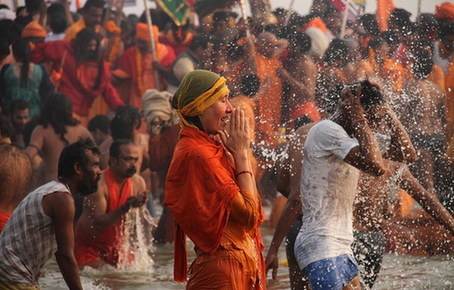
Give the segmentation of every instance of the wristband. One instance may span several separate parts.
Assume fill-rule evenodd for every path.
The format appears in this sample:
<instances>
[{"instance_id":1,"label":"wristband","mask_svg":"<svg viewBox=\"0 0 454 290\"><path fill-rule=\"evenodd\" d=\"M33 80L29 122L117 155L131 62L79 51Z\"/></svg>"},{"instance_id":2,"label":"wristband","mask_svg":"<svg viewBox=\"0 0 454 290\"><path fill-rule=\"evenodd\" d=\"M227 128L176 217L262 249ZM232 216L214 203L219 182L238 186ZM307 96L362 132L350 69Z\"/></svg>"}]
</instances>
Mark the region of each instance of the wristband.
<instances>
[{"instance_id":1,"label":"wristband","mask_svg":"<svg viewBox=\"0 0 454 290\"><path fill-rule=\"evenodd\" d=\"M251 178L253 176L252 173L253 172L248 171L242 171L236 174L235 175L236 180L237 179L239 175L245 174L248 173L246 174L250 174Z\"/></svg>"}]
</instances>

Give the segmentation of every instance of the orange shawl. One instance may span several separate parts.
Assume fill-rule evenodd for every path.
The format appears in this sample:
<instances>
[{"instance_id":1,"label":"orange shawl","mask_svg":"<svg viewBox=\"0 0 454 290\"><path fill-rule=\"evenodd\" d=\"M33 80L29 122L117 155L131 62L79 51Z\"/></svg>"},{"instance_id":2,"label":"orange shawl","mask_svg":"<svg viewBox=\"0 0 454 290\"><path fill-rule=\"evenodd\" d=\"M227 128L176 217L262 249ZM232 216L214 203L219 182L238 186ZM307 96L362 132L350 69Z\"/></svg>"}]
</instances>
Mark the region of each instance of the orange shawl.
<instances>
[{"instance_id":1,"label":"orange shawl","mask_svg":"<svg viewBox=\"0 0 454 290\"><path fill-rule=\"evenodd\" d=\"M99 236L94 239L86 233L83 230L79 225L76 228L76 236L75 240L76 244L75 250L75 254L78 265L85 265L90 262L99 258L108 263L114 265L118 264L121 237L122 233L123 218L114 224L106 228ZM133 189L132 182L132 178L126 179L121 192L119 187L113 176L111 169L107 168L104 173L104 178L107 185L108 193L108 201L106 213L112 212L124 204L131 195Z\"/></svg>"},{"instance_id":2,"label":"orange shawl","mask_svg":"<svg viewBox=\"0 0 454 290\"><path fill-rule=\"evenodd\" d=\"M172 162L167 176L165 198L165 204L172 211L176 222L174 252L174 279L178 282L185 282L187 277L186 235L192 240L198 249L210 255L214 255L221 244L221 240L225 237L227 224L230 216L232 200L241 191L235 182L234 169L222 145L200 130L185 126L180 133L180 139L176 145ZM264 249L257 223L251 234L256 246L257 252L252 254L260 257L258 263L260 270L264 272L261 254L258 253ZM251 254L239 246L243 261L245 256ZM237 245L246 243L242 239ZM258 223L263 221L260 217Z\"/></svg>"}]
</instances>

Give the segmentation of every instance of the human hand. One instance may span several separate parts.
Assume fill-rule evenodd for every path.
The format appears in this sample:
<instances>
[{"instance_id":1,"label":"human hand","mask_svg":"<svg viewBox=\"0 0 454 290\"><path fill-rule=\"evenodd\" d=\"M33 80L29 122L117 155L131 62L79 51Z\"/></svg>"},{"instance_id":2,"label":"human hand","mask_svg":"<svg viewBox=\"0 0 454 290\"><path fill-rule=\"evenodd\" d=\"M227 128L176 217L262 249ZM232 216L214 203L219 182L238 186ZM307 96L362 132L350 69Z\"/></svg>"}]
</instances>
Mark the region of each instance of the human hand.
<instances>
[{"instance_id":1,"label":"human hand","mask_svg":"<svg viewBox=\"0 0 454 290\"><path fill-rule=\"evenodd\" d=\"M146 192L142 192L136 196L132 196L128 198L124 205L128 210L132 207L133 208L135 208L143 206L146 202L148 198L148 193Z\"/></svg>"},{"instance_id":2,"label":"human hand","mask_svg":"<svg viewBox=\"0 0 454 290\"><path fill-rule=\"evenodd\" d=\"M219 130L218 134L222 142L227 149L234 155L242 153L246 153L250 143L249 136L249 123L245 115L244 110L238 109L235 108L232 113L230 117L230 121L228 125L228 130Z\"/></svg>"},{"instance_id":3,"label":"human hand","mask_svg":"<svg viewBox=\"0 0 454 290\"><path fill-rule=\"evenodd\" d=\"M277 279L277 271L279 266L277 252L269 250L265 260L267 274L269 270L272 269L272 279L275 280Z\"/></svg>"}]
</instances>

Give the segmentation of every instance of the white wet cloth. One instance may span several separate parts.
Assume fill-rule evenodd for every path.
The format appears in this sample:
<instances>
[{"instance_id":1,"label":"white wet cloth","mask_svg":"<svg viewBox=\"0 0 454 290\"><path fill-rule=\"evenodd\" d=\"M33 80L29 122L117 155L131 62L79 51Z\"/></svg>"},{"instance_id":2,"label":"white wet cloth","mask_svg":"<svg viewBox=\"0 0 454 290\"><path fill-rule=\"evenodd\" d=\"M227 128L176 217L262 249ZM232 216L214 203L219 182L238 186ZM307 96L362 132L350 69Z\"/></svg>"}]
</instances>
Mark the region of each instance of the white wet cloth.
<instances>
[{"instance_id":1,"label":"white wet cloth","mask_svg":"<svg viewBox=\"0 0 454 290\"><path fill-rule=\"evenodd\" d=\"M304 148L304 157L302 174L301 195L302 203L303 223L295 243L295 254L301 270L312 262L345 254L352 254L351 245L353 238L352 224L353 206L359 175L359 170L343 161L353 147L359 146L357 139L350 137L341 126L329 120L324 120L315 125L308 133Z\"/></svg>"}]
</instances>

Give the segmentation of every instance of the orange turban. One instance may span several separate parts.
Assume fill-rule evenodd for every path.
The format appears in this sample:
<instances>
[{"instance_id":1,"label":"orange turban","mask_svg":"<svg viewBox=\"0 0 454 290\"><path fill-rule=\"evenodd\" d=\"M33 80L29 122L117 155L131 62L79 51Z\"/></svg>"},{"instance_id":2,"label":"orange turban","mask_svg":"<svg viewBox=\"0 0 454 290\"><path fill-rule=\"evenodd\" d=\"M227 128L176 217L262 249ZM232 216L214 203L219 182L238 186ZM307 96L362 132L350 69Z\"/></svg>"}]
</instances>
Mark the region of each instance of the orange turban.
<instances>
[{"instance_id":1,"label":"orange turban","mask_svg":"<svg viewBox=\"0 0 454 290\"><path fill-rule=\"evenodd\" d=\"M30 37L40 37L45 38L47 35L47 33L45 29L36 21L33 21L26 25L22 33L21 37L25 38Z\"/></svg>"},{"instance_id":2,"label":"orange turban","mask_svg":"<svg viewBox=\"0 0 454 290\"><path fill-rule=\"evenodd\" d=\"M326 33L328 30L325 23L324 22L321 18L317 17L307 23L303 28L303 30L305 30L310 27L314 27L319 29L323 32Z\"/></svg>"},{"instance_id":3,"label":"orange turban","mask_svg":"<svg viewBox=\"0 0 454 290\"><path fill-rule=\"evenodd\" d=\"M136 38L141 40L150 41L150 36L148 28L148 25L145 23L137 23L136 26ZM158 42L159 30L156 26L153 25L153 32L155 40L155 44L156 43Z\"/></svg>"},{"instance_id":4,"label":"orange turban","mask_svg":"<svg viewBox=\"0 0 454 290\"><path fill-rule=\"evenodd\" d=\"M440 5L436 6L435 15L436 18L439 19L443 19L454 20L454 3L445 2Z\"/></svg>"}]
</instances>

